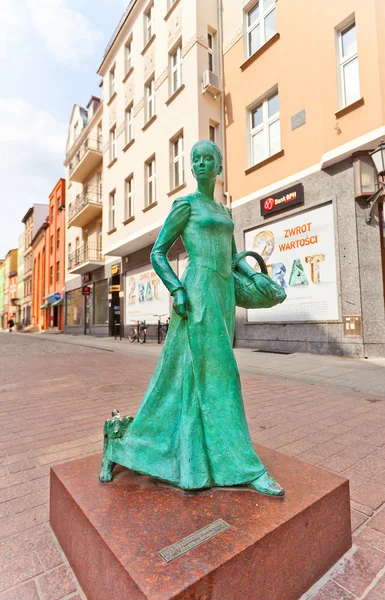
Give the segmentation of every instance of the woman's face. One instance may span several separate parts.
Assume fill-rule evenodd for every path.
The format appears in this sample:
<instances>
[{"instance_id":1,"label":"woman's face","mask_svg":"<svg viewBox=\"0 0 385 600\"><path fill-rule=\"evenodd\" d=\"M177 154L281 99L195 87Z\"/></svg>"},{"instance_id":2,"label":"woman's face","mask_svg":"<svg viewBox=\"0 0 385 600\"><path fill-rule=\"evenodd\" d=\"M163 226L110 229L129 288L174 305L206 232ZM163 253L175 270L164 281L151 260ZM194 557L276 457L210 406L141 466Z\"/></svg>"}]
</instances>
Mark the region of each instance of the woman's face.
<instances>
[{"instance_id":1,"label":"woman's face","mask_svg":"<svg viewBox=\"0 0 385 600\"><path fill-rule=\"evenodd\" d=\"M202 181L202 182L215 180L218 175L222 172L222 167L218 165L216 158L209 144L203 143L194 148L192 156L191 165L193 174L197 181Z\"/></svg>"}]
</instances>

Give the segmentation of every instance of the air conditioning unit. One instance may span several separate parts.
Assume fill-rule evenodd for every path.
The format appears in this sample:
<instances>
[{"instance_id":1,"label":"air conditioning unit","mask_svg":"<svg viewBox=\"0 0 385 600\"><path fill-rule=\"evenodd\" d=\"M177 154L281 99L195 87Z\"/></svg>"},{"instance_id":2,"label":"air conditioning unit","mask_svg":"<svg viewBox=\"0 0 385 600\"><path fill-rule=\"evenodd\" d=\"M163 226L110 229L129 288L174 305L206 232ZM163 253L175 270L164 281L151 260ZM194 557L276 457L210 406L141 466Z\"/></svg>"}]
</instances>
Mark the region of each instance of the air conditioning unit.
<instances>
[{"instance_id":1,"label":"air conditioning unit","mask_svg":"<svg viewBox=\"0 0 385 600\"><path fill-rule=\"evenodd\" d=\"M218 76L211 71L207 70L203 72L202 81L202 94L208 93L215 98L220 95L221 91L221 82Z\"/></svg>"}]
</instances>

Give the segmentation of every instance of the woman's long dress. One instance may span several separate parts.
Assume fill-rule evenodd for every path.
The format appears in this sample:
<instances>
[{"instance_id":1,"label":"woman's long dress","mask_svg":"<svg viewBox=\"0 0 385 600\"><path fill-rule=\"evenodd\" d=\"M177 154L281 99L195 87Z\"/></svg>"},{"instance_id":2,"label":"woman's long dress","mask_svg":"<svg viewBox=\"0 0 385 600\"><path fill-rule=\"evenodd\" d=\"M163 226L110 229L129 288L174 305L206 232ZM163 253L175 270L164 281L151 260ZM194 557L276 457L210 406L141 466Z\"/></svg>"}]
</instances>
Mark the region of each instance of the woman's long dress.
<instances>
[{"instance_id":1,"label":"woman's long dress","mask_svg":"<svg viewBox=\"0 0 385 600\"><path fill-rule=\"evenodd\" d=\"M169 482L183 489L193 489L250 483L266 471L264 466L254 451L246 422L239 375L232 347L235 323L235 298L231 263L234 250L232 219L229 210L197 193L175 201L156 242L151 255L153 267L171 293L183 285L188 297L188 319L182 318L173 311L168 333L161 357L143 400L133 422L123 438L109 441L105 458L131 469ZM167 252L181 235L189 258L181 283L168 263Z\"/></svg>"}]
</instances>

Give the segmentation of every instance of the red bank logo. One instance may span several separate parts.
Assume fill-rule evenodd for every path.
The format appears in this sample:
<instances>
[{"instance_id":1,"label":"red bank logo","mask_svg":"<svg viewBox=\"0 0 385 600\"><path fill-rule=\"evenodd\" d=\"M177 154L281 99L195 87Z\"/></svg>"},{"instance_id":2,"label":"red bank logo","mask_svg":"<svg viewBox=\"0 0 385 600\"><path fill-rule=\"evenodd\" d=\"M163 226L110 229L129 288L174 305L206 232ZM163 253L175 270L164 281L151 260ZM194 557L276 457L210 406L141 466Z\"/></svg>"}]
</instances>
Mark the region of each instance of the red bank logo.
<instances>
[{"instance_id":1,"label":"red bank logo","mask_svg":"<svg viewBox=\"0 0 385 600\"><path fill-rule=\"evenodd\" d=\"M265 199L264 204L264 208L266 211L270 211L274 208L275 204L275 202L274 198L270 198L272 197Z\"/></svg>"}]
</instances>

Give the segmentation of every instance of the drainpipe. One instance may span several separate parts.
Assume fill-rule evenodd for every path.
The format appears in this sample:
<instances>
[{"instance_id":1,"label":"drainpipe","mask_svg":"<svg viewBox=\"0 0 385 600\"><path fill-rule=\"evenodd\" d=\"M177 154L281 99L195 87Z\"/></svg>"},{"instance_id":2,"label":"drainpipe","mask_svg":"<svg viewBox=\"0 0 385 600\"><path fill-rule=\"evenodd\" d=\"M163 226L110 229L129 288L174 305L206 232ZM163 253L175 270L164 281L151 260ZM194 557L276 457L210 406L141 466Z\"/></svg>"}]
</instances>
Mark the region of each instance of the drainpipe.
<instances>
[{"instance_id":1,"label":"drainpipe","mask_svg":"<svg viewBox=\"0 0 385 600\"><path fill-rule=\"evenodd\" d=\"M217 0L218 16L218 38L219 60L219 76L222 82L222 92L220 95L220 122L222 146L223 164L223 194L226 199L226 206L231 209L231 196L227 190L227 180L226 157L225 127L225 114L224 79L223 56L223 0Z\"/></svg>"}]
</instances>

